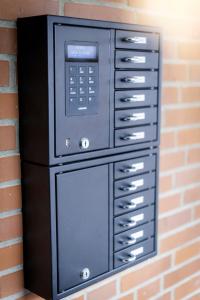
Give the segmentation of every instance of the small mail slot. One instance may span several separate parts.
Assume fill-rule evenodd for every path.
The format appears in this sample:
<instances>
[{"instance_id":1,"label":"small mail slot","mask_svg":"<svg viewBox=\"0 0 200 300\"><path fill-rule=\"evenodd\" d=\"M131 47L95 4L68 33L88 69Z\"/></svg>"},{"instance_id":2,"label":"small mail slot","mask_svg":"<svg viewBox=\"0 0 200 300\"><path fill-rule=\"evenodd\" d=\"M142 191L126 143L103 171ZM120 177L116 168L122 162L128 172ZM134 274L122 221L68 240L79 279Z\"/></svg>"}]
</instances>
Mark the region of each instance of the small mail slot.
<instances>
[{"instance_id":1,"label":"small mail slot","mask_svg":"<svg viewBox=\"0 0 200 300\"><path fill-rule=\"evenodd\" d=\"M131 69L129 68L136 69L157 69L158 67L158 57L159 59L158 53L139 52L137 51L118 51L120 50L116 51L116 68L125 68Z\"/></svg>"},{"instance_id":2,"label":"small mail slot","mask_svg":"<svg viewBox=\"0 0 200 300\"><path fill-rule=\"evenodd\" d=\"M58 16L37 16L17 19L19 104L20 118L19 122L23 204L24 284L26 289L47 300L59 300L88 287L121 271L131 267L156 255L157 251L158 194L160 126L161 62L160 29L152 27Z\"/></svg>"},{"instance_id":3,"label":"small mail slot","mask_svg":"<svg viewBox=\"0 0 200 300\"><path fill-rule=\"evenodd\" d=\"M138 49L149 50L158 50L159 46L159 35L155 33L149 33L133 31L117 30L116 33L116 48Z\"/></svg>"},{"instance_id":4,"label":"small mail slot","mask_svg":"<svg viewBox=\"0 0 200 300\"><path fill-rule=\"evenodd\" d=\"M118 88L146 88L157 87L158 83L158 75L156 71L116 71L115 80L115 87Z\"/></svg>"}]
</instances>

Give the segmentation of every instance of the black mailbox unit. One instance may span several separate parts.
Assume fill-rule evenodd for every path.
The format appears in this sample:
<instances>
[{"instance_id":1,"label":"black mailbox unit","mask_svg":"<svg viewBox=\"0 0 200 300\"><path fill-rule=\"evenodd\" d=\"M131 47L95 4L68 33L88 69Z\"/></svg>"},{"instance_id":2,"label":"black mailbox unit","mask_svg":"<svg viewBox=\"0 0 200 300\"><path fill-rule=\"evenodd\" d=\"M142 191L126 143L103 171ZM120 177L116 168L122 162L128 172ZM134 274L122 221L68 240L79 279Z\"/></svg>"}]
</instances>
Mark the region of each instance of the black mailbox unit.
<instances>
[{"instance_id":1,"label":"black mailbox unit","mask_svg":"<svg viewBox=\"0 0 200 300\"><path fill-rule=\"evenodd\" d=\"M38 16L18 19L18 67L20 110L20 142L22 165L23 217L24 233L24 259L25 287L46 299L60 299L98 281L156 255L159 135L160 127L160 32L158 28L126 24L52 16Z\"/></svg>"}]
</instances>

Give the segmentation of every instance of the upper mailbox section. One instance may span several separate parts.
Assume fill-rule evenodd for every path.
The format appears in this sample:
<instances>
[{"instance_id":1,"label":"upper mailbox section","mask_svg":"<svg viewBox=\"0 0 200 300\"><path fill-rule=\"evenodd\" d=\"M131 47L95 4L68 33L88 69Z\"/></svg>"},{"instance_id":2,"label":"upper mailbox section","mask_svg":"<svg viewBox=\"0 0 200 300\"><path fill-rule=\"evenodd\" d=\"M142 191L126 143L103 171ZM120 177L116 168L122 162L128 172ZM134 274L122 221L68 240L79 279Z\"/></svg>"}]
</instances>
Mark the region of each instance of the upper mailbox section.
<instances>
[{"instance_id":1,"label":"upper mailbox section","mask_svg":"<svg viewBox=\"0 0 200 300\"><path fill-rule=\"evenodd\" d=\"M51 165L95 157L97 157L152 147L159 144L159 129L160 119L159 115L160 101L160 34L158 29L134 25L51 16L39 16L18 20L18 65L20 112L20 142L22 159L28 161L45 165Z\"/></svg>"}]
</instances>

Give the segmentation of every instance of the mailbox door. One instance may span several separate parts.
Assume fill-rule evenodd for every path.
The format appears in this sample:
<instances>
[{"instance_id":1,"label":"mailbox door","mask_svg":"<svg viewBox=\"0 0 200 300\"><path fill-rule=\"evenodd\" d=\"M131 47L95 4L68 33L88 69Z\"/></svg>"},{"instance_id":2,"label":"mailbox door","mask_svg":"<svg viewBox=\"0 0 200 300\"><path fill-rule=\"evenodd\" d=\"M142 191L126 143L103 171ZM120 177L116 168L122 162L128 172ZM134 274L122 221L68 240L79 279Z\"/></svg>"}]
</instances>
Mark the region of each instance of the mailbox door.
<instances>
[{"instance_id":1,"label":"mailbox door","mask_svg":"<svg viewBox=\"0 0 200 300\"><path fill-rule=\"evenodd\" d=\"M108 193L108 165L103 165L65 173L57 175L57 208L58 240L58 287L60 292L73 287L108 271L109 243L108 208L109 204Z\"/></svg>"}]
</instances>

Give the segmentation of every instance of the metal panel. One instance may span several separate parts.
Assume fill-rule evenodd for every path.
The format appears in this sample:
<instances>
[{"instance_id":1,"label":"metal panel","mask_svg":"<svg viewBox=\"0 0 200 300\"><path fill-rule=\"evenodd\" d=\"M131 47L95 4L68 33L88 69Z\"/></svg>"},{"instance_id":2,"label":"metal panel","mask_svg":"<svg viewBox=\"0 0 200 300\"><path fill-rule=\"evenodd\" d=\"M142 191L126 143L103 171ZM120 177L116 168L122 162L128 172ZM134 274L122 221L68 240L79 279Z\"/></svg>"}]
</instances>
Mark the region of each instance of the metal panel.
<instances>
[{"instance_id":1,"label":"metal panel","mask_svg":"<svg viewBox=\"0 0 200 300\"><path fill-rule=\"evenodd\" d=\"M116 91L115 94L115 109L126 108L145 107L145 106L156 105L158 102L158 98L157 100L158 95L157 94L157 90L125 90L121 91Z\"/></svg>"},{"instance_id":2,"label":"metal panel","mask_svg":"<svg viewBox=\"0 0 200 300\"><path fill-rule=\"evenodd\" d=\"M114 246L115 252L125 248L136 244L151 237L154 233L154 230L155 226L154 222L151 222L144 225L139 226L133 229L131 229L125 232L115 235L114 240Z\"/></svg>"},{"instance_id":3,"label":"metal panel","mask_svg":"<svg viewBox=\"0 0 200 300\"><path fill-rule=\"evenodd\" d=\"M156 71L116 71L115 74L115 87L118 88L125 88L129 89L134 88L144 88L157 87L158 85L158 72Z\"/></svg>"},{"instance_id":4,"label":"metal panel","mask_svg":"<svg viewBox=\"0 0 200 300\"><path fill-rule=\"evenodd\" d=\"M156 139L157 137L157 126L155 125L151 126L142 126L138 127L130 128L115 130L115 145L118 146L123 146L129 144L133 144L142 143L146 141L151 141Z\"/></svg>"},{"instance_id":5,"label":"metal panel","mask_svg":"<svg viewBox=\"0 0 200 300\"><path fill-rule=\"evenodd\" d=\"M116 56L115 63L116 68L133 69L157 69L158 67L158 60L159 54L157 53L146 52L132 51L122 51L117 50L116 52Z\"/></svg>"},{"instance_id":6,"label":"metal panel","mask_svg":"<svg viewBox=\"0 0 200 300\"><path fill-rule=\"evenodd\" d=\"M139 175L116 181L115 184L115 197L120 197L126 195L143 190L147 188L152 187L155 185L155 174L153 173L149 173L147 174Z\"/></svg>"},{"instance_id":7,"label":"metal panel","mask_svg":"<svg viewBox=\"0 0 200 300\"><path fill-rule=\"evenodd\" d=\"M156 159L155 155L151 156L147 156L135 159L132 159L115 163L115 168L114 172L115 176L115 179L119 179L131 176L136 175L147 172L148 171L154 170L156 167Z\"/></svg>"},{"instance_id":8,"label":"metal panel","mask_svg":"<svg viewBox=\"0 0 200 300\"><path fill-rule=\"evenodd\" d=\"M114 264L115 268L116 268L124 264L134 263L136 261L143 256L146 255L154 250L154 239L150 239L146 241L145 241L133 246L119 252L114 255L115 259Z\"/></svg>"},{"instance_id":9,"label":"metal panel","mask_svg":"<svg viewBox=\"0 0 200 300\"><path fill-rule=\"evenodd\" d=\"M127 213L146 206L154 202L155 202L155 189L151 189L151 190L144 191L120 198L116 199L114 202L114 214L117 215Z\"/></svg>"},{"instance_id":10,"label":"metal panel","mask_svg":"<svg viewBox=\"0 0 200 300\"><path fill-rule=\"evenodd\" d=\"M85 280L93 278L103 273L108 271L109 245L109 235L108 214L109 210L108 187L108 166L105 165L57 175L57 203L58 211L57 215L58 229L58 275L59 293L76 285L83 283ZM90 273L89 277L84 279L82 272L84 269L88 269Z\"/></svg>"},{"instance_id":11,"label":"metal panel","mask_svg":"<svg viewBox=\"0 0 200 300\"><path fill-rule=\"evenodd\" d=\"M155 208L155 206L151 206L149 207L143 208L123 215L115 218L114 221L114 228L115 234L118 233L125 231L129 229L134 228L140 225L150 221L154 219L155 217L155 212L154 214Z\"/></svg>"},{"instance_id":12,"label":"metal panel","mask_svg":"<svg viewBox=\"0 0 200 300\"><path fill-rule=\"evenodd\" d=\"M137 109L132 109L116 111L115 114L115 128L120 127L128 127L138 125L143 125L157 122L157 108L139 108Z\"/></svg>"},{"instance_id":13,"label":"metal panel","mask_svg":"<svg viewBox=\"0 0 200 300\"><path fill-rule=\"evenodd\" d=\"M129 31L117 30L116 33L116 48L138 49L147 50L158 50L159 46L159 38L158 34L152 33L139 32L133 31Z\"/></svg>"}]
</instances>

